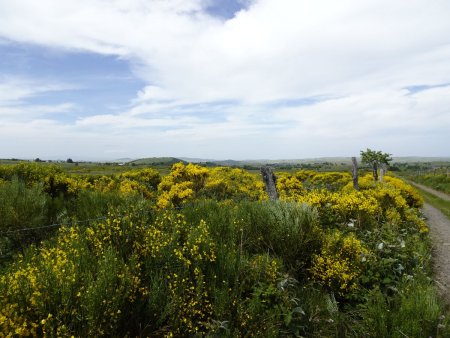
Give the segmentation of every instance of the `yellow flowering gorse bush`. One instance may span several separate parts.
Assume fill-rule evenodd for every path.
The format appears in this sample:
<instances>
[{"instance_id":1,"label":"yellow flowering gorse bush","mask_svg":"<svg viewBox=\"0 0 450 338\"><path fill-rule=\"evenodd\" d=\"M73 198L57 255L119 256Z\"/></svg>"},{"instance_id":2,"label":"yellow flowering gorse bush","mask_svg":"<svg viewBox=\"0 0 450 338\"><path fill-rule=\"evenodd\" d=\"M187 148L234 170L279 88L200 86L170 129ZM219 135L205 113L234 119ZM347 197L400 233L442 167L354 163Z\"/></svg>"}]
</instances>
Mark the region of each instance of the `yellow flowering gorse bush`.
<instances>
[{"instance_id":1,"label":"yellow flowering gorse bush","mask_svg":"<svg viewBox=\"0 0 450 338\"><path fill-rule=\"evenodd\" d=\"M360 191L353 190L349 173L320 173L303 170L293 174L278 173L277 187L282 201L268 201L261 178L242 169L222 168L207 168L192 164L177 163L164 179L153 169L134 170L115 175L91 177L68 175L57 169L21 165L15 169L32 188L36 183L56 202L63 198L74 204L86 196L92 198L115 197L100 205L109 207L96 218L70 226L64 226L45 242L30 247L14 259L0 275L0 336L71 337L132 336L208 336L227 334L231 336L276 336L280 331L290 335L314 336L323 332L306 330L312 325L324 326L329 324L315 307L302 303L311 289L335 295L340 302L361 301L365 288L391 286L426 266L426 257L417 253L415 248L428 230L416 207L422 202L415 190L396 178L386 176L384 182L373 182L371 175L360 177ZM9 169L0 168L0 177L10 181ZM112 207L109 202L118 197L120 207Z\"/></svg>"},{"instance_id":2,"label":"yellow flowering gorse bush","mask_svg":"<svg viewBox=\"0 0 450 338\"><path fill-rule=\"evenodd\" d=\"M354 234L343 235L340 231L336 230L326 236L324 242L321 253L313 256L313 263L310 272L313 279L325 285L337 294L344 294L357 288L357 278L363 273L365 265L370 257L371 253Z\"/></svg>"}]
</instances>

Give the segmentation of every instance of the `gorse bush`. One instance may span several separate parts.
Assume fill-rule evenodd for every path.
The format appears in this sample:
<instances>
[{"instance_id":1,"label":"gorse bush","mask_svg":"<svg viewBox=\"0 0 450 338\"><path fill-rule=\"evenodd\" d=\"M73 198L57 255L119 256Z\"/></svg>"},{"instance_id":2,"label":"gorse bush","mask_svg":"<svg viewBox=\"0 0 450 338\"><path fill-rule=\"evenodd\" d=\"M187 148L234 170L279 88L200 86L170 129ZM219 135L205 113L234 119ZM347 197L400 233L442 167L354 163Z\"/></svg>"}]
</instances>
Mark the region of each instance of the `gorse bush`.
<instances>
[{"instance_id":1,"label":"gorse bush","mask_svg":"<svg viewBox=\"0 0 450 338\"><path fill-rule=\"evenodd\" d=\"M209 169L193 164L184 165L183 163L173 164L170 174L164 177L158 187L159 195L157 203L158 207L163 208L174 206L179 206L188 201L198 198L212 198L216 200L225 200L229 199L238 200L261 200L266 198L264 190L264 184L254 175L248 173L241 169L223 168L221 167Z\"/></svg>"},{"instance_id":2,"label":"gorse bush","mask_svg":"<svg viewBox=\"0 0 450 338\"><path fill-rule=\"evenodd\" d=\"M340 231L336 230L326 235L320 254L313 255L313 265L310 270L312 277L324 285L337 295L344 295L355 290L358 286L357 283L358 279L363 273L370 261L372 253L355 237L354 232L344 237Z\"/></svg>"},{"instance_id":3,"label":"gorse bush","mask_svg":"<svg viewBox=\"0 0 450 338\"><path fill-rule=\"evenodd\" d=\"M58 168L27 165L0 167L1 227L5 229L32 228L54 219L65 224L55 234L24 232L25 238L1 237L3 247L22 246L0 274L0 336L167 337L173 336L322 337L446 337L450 334L443 308L429 279L431 257L426 225L417 208L423 202L415 190L396 178L385 177L385 183L374 182L371 175L360 177L360 191L352 190L350 174L306 171L279 174L277 185L281 201L268 201L259 177L239 169L204 167L179 163L163 178L153 169L135 170L107 176L84 176L68 175Z\"/></svg>"}]
</instances>

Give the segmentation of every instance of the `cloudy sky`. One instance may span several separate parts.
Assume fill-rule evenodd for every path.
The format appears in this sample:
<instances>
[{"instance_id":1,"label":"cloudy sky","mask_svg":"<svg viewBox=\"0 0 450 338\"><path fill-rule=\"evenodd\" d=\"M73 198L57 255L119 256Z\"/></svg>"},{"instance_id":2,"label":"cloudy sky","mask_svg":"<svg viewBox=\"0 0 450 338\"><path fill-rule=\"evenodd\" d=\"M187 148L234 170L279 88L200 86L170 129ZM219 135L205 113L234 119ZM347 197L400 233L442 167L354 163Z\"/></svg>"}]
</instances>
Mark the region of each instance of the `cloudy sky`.
<instances>
[{"instance_id":1,"label":"cloudy sky","mask_svg":"<svg viewBox=\"0 0 450 338\"><path fill-rule=\"evenodd\" d=\"M450 1L444 0L171 0L0 0L0 158L89 159L116 159L126 157L178 156L220 159L271 159L358 155L361 149L369 148L386 151L395 155L450 156Z\"/></svg>"}]
</instances>

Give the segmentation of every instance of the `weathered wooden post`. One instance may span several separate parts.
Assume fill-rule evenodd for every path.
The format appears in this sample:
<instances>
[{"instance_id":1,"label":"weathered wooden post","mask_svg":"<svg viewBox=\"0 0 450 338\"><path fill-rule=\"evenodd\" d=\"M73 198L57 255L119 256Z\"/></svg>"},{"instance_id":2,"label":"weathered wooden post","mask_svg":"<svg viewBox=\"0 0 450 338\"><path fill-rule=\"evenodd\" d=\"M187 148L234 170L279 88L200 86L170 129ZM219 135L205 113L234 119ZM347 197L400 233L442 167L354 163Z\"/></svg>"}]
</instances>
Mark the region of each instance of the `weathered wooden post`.
<instances>
[{"instance_id":1,"label":"weathered wooden post","mask_svg":"<svg viewBox=\"0 0 450 338\"><path fill-rule=\"evenodd\" d=\"M358 167L356 157L352 157L352 172L353 186L355 190L359 190L358 179Z\"/></svg>"},{"instance_id":2,"label":"weathered wooden post","mask_svg":"<svg viewBox=\"0 0 450 338\"><path fill-rule=\"evenodd\" d=\"M265 184L267 193L268 193L270 201L271 200L275 200L279 199L276 187L276 177L271 167L267 166L263 167L261 167L261 172L263 180Z\"/></svg>"},{"instance_id":3,"label":"weathered wooden post","mask_svg":"<svg viewBox=\"0 0 450 338\"><path fill-rule=\"evenodd\" d=\"M387 169L386 165L382 164L380 167L380 169L379 182L383 182L383 178L384 176L387 171Z\"/></svg>"}]
</instances>

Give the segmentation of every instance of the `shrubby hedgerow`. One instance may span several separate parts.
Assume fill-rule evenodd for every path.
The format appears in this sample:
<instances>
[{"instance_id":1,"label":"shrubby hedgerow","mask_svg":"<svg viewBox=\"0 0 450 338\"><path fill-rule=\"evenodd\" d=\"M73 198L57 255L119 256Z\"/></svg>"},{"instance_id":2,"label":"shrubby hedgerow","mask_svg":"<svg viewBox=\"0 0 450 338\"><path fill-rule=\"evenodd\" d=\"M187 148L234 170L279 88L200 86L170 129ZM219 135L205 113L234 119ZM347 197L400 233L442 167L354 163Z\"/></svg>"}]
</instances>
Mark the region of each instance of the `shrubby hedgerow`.
<instances>
[{"instance_id":1,"label":"shrubby hedgerow","mask_svg":"<svg viewBox=\"0 0 450 338\"><path fill-rule=\"evenodd\" d=\"M414 189L397 178L386 176L384 182L374 182L370 175L360 177L359 192L352 188L351 176L346 173L319 173L312 171L277 173L280 201L268 201L261 178L242 169L224 168L207 168L192 164L177 163L164 178L154 169L135 170L107 176L86 176L68 175L58 167L27 164L0 167L0 232L0 249L10 253L0 273L0 336L147 336L166 337L175 336L330 337L334 336L397 337L448 336L447 321L429 277L430 251L427 235L428 229L418 209L423 201ZM35 231L36 237L14 237L11 231L25 224L30 229L54 219L66 224L53 233Z\"/></svg>"}]
</instances>

